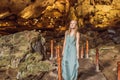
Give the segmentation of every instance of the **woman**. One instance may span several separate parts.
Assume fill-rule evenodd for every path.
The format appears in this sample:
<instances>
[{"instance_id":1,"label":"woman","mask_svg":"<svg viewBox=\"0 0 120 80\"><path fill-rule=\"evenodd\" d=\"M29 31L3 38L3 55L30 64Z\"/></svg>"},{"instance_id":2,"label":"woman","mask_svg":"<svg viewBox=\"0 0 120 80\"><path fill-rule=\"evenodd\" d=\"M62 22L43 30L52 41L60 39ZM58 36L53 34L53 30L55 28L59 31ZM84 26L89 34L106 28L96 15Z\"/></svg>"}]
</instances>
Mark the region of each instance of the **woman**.
<instances>
[{"instance_id":1,"label":"woman","mask_svg":"<svg viewBox=\"0 0 120 80\"><path fill-rule=\"evenodd\" d=\"M78 31L76 30L78 29L77 22L76 20L72 20L70 23L69 28L70 29L65 32L65 37L63 45L63 49L62 53L63 57L62 62L62 76L64 80L77 80L78 70L79 65L78 61L79 57L79 40L80 36Z\"/></svg>"}]
</instances>

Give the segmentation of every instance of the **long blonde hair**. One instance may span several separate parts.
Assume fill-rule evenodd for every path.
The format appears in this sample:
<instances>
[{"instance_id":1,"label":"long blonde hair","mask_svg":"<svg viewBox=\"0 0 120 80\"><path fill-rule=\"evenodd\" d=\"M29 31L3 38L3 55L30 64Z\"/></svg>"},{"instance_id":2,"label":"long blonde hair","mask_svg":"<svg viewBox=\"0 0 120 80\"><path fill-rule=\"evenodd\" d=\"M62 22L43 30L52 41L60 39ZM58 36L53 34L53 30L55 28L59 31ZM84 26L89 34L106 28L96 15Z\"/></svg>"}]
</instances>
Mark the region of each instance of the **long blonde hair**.
<instances>
[{"instance_id":1,"label":"long blonde hair","mask_svg":"<svg viewBox=\"0 0 120 80\"><path fill-rule=\"evenodd\" d=\"M76 22L75 31L75 33L74 35L75 37L78 30L78 24L77 20L72 20L69 22L74 21ZM71 31L71 30L70 26L67 32L69 32L67 34L69 35Z\"/></svg>"}]
</instances>

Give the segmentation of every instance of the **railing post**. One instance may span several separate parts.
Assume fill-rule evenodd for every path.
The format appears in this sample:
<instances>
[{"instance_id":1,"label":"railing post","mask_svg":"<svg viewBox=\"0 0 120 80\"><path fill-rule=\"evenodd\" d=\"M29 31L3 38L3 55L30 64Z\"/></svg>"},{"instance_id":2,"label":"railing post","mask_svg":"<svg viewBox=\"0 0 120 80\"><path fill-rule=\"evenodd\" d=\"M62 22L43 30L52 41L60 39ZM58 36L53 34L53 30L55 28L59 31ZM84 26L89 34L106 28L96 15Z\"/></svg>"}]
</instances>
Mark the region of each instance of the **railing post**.
<instances>
[{"instance_id":1,"label":"railing post","mask_svg":"<svg viewBox=\"0 0 120 80\"><path fill-rule=\"evenodd\" d=\"M61 57L60 50L60 46L58 44L57 49L57 55L58 67L58 80L62 80L62 77L61 72L62 74L61 69Z\"/></svg>"},{"instance_id":2,"label":"railing post","mask_svg":"<svg viewBox=\"0 0 120 80\"><path fill-rule=\"evenodd\" d=\"M120 80L120 61L117 62L118 72L118 80Z\"/></svg>"},{"instance_id":3,"label":"railing post","mask_svg":"<svg viewBox=\"0 0 120 80\"><path fill-rule=\"evenodd\" d=\"M54 43L53 45L54 41L55 40L51 40L50 42L51 50L51 55L50 59L53 59L53 53Z\"/></svg>"},{"instance_id":4,"label":"railing post","mask_svg":"<svg viewBox=\"0 0 120 80\"><path fill-rule=\"evenodd\" d=\"M99 67L99 51L97 47L96 49L96 72L100 72Z\"/></svg>"},{"instance_id":5,"label":"railing post","mask_svg":"<svg viewBox=\"0 0 120 80\"><path fill-rule=\"evenodd\" d=\"M89 54L88 56L89 50L89 43L87 39L86 41L86 58L89 58Z\"/></svg>"},{"instance_id":6,"label":"railing post","mask_svg":"<svg viewBox=\"0 0 120 80\"><path fill-rule=\"evenodd\" d=\"M55 46L55 51L56 55L55 53L55 59L57 59L57 53L58 55L57 46Z\"/></svg>"},{"instance_id":7,"label":"railing post","mask_svg":"<svg viewBox=\"0 0 120 80\"><path fill-rule=\"evenodd\" d=\"M80 54L82 60L84 52L83 46L82 44L81 51L81 56Z\"/></svg>"}]
</instances>

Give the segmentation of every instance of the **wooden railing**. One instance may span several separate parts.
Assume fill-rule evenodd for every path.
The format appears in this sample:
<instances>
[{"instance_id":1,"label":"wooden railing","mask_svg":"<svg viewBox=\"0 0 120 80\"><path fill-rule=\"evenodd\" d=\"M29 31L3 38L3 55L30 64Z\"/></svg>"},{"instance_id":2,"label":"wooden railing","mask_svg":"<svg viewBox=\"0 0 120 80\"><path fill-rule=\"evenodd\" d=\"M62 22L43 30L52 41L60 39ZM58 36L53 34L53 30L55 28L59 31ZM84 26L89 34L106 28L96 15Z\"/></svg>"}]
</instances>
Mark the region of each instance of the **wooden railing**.
<instances>
[{"instance_id":1,"label":"wooden railing","mask_svg":"<svg viewBox=\"0 0 120 80\"><path fill-rule=\"evenodd\" d=\"M118 67L117 65L118 69L118 80L120 80L120 61L118 61L117 63Z\"/></svg>"}]
</instances>

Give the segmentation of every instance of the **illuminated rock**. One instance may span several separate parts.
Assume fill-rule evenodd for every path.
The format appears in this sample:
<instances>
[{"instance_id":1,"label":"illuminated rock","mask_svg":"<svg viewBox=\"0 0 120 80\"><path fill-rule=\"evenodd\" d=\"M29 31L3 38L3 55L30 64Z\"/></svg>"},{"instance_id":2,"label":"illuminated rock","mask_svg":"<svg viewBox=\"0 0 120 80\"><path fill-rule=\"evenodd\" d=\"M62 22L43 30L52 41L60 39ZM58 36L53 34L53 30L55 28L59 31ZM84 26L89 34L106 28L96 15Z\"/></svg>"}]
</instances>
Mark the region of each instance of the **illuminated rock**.
<instances>
[{"instance_id":1,"label":"illuminated rock","mask_svg":"<svg viewBox=\"0 0 120 80\"><path fill-rule=\"evenodd\" d=\"M76 15L79 20L79 24L80 24L84 25L82 26L89 25L85 23L89 23L96 28L105 28L118 26L117 24L119 21L119 15L118 15L120 12L118 4L120 4L120 1L118 1L112 0L114 1L106 0L99 1L95 0L94 1L92 0L87 0L83 1L78 1L78 4L75 9ZM83 22L82 23L81 18L83 18Z\"/></svg>"},{"instance_id":2,"label":"illuminated rock","mask_svg":"<svg viewBox=\"0 0 120 80\"><path fill-rule=\"evenodd\" d=\"M14 21L14 26L20 26L18 27L25 26L34 27L34 26L39 28L46 27L50 28L50 26L51 24L58 27L59 26L64 26L68 23L66 22L73 19L77 19L79 23L78 24L83 27L88 26L96 28L102 28L102 29L110 27L118 27L120 24L120 19L119 21L120 15L120 1L118 0L100 0L102 1L96 0L58 0L22 0L15 1L17 0L5 0L0 2L0 19L4 19L7 21L0 20L4 22L0 23L0 30L4 30L6 31L5 32L13 27L13 29L15 28L8 23L6 26L6 22L9 22L9 20ZM1 26L5 26L5 28L1 28ZM37 21L34 21L34 19L37 19ZM18 31L20 30L18 29L17 29ZM63 22L65 23L60 23ZM11 28L6 28L9 27ZM26 27L25 29L27 29ZM3 32L0 33L3 33L4 31Z\"/></svg>"}]
</instances>

